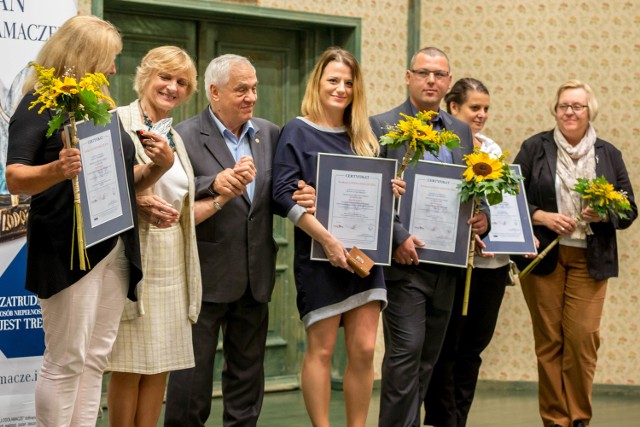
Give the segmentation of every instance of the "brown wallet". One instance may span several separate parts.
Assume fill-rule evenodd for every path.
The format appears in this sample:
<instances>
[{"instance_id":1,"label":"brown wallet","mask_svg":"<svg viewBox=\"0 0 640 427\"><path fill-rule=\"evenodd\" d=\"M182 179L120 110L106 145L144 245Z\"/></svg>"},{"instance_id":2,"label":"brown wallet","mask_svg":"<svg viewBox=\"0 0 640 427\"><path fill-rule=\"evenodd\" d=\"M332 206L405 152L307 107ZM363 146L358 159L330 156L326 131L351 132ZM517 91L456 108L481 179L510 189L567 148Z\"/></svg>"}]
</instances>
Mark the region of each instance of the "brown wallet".
<instances>
[{"instance_id":1,"label":"brown wallet","mask_svg":"<svg viewBox=\"0 0 640 427\"><path fill-rule=\"evenodd\" d=\"M359 277L363 278L368 276L372 267L374 266L374 261L358 248L355 246L349 251L349 255L347 259L347 263L351 266Z\"/></svg>"}]
</instances>

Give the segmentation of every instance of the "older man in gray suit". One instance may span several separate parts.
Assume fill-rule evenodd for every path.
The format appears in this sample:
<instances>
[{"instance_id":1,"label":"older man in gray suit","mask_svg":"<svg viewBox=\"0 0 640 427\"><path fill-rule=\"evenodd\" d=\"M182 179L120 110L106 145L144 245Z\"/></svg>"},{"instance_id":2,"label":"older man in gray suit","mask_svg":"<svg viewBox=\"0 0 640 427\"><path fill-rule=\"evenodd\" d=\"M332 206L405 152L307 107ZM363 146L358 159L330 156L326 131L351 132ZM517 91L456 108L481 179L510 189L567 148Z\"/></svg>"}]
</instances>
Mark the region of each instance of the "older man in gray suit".
<instances>
[{"instance_id":1,"label":"older man in gray suit","mask_svg":"<svg viewBox=\"0 0 640 427\"><path fill-rule=\"evenodd\" d=\"M461 280L463 269L431 264L419 264L416 248L425 244L407 231L407 225L401 224L397 216L393 232L393 261L391 266L385 269L385 278L388 295L388 307L383 313L383 322L385 345L385 355L383 359L379 422L379 427L403 427L420 425L420 409L431 375L442 345L452 308L457 280ZM439 109L441 101L450 87L452 80L448 58L440 49L430 47L419 50L412 59L410 69L406 71L406 81L409 91L409 98L401 105L387 112L370 118L372 128L378 137L387 132L387 127L398 122L401 113L413 116L419 111L437 111L437 115L432 121L434 129L449 129L461 138L461 147L450 151L444 146L437 159L448 163L463 164L462 157L473 150L473 139L469 126ZM486 208L469 220L474 232L482 234L488 231L488 212ZM407 148L386 151L383 146L383 156L402 160ZM427 154L424 160L436 160Z\"/></svg>"},{"instance_id":2,"label":"older man in gray suit","mask_svg":"<svg viewBox=\"0 0 640 427\"><path fill-rule=\"evenodd\" d=\"M270 122L252 116L257 97L257 79L255 69L246 58L235 55L223 55L211 61L205 72L205 87L211 104L201 113L177 125L176 130L184 140L196 178L196 232L203 284L202 309L197 323L193 327L193 344L196 364L194 368L171 373L168 386L164 426L203 427L211 411L214 362L219 332L222 327L225 365L222 375L222 388L224 405L223 426L255 426L261 409L264 391L264 372L263 365L268 324L268 305L275 282L275 266L277 246L272 236L271 181L272 158L279 133L278 127ZM301 182L301 189L294 196L302 206L313 209L315 192Z\"/></svg>"}]
</instances>

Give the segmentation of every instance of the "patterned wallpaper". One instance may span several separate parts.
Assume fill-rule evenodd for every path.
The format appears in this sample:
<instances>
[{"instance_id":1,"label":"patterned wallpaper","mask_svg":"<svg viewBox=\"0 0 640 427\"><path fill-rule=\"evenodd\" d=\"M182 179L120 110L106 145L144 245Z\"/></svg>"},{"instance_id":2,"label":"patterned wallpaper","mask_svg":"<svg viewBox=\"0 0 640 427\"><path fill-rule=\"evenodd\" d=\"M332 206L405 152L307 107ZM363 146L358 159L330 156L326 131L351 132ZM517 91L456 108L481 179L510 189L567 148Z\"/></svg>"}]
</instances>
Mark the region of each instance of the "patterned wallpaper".
<instances>
[{"instance_id":1,"label":"patterned wallpaper","mask_svg":"<svg viewBox=\"0 0 640 427\"><path fill-rule=\"evenodd\" d=\"M569 78L575 78L588 82L593 88L600 103L600 113L594 124L600 137L611 142L622 151L636 194L640 196L640 157L632 149L640 132L640 55L640 4L636 1L536 1L515 3L508 1L475 2L452 0L445 3L422 1L422 43L442 47L451 58L454 77L472 76L483 80L491 92L492 107L486 133L515 155L521 142L532 134L551 128L554 122L547 105L558 86ZM595 383L640 385L640 322L638 276L638 265L633 256L638 250L640 239L638 223L629 229L618 233L621 269L619 278L610 280L601 329L602 340ZM528 312L520 288L510 288L504 300L495 337L483 356L481 378L513 380L533 380L537 379Z\"/></svg>"},{"instance_id":2,"label":"patterned wallpaper","mask_svg":"<svg viewBox=\"0 0 640 427\"><path fill-rule=\"evenodd\" d=\"M607 1L536 1L515 3L507 0L478 1L452 0L445 2L422 0L421 46L433 45L444 49L450 57L454 79L470 75L483 80L492 94L492 112L485 132L515 156L522 141L532 134L551 128L554 122L548 108L548 103L558 86L570 77L587 81L595 91L601 106L595 125L599 136L611 142L622 151L636 192L640 198L640 155L632 151L633 138L640 138L640 34L640 2L619 0ZM362 63L367 79L370 113L386 111L405 99L404 75L407 40L407 1L324 0L258 0L260 6L339 15L361 17L363 28ZM601 329L601 345L595 382L609 384L640 385L640 289L637 285L640 271L632 256L640 247L640 225L634 224L631 228L619 233L620 278L611 280ZM481 378L516 381L536 381L537 375L530 319L520 288L509 288L504 300L494 340L483 355Z\"/></svg>"},{"instance_id":3,"label":"patterned wallpaper","mask_svg":"<svg viewBox=\"0 0 640 427\"><path fill-rule=\"evenodd\" d=\"M640 154L632 151L633 139L640 136L640 2L629 0L595 0L571 2L558 0L519 2L504 0L479 1L451 0L444 2L422 0L421 46L433 45L444 49L450 56L454 78L472 76L483 80L492 93L491 115L485 133L497 141L514 156L521 142L529 136L553 126L553 119L548 110L548 102L558 85L571 77L587 81L594 89L601 105L600 114L595 124L599 136L609 141L622 150L636 193L640 196ZM362 18L362 62L368 89L369 110L372 114L388 110L405 99L404 72L406 65L408 0L256 0L257 6ZM640 225L634 224L631 228L619 233L620 278L611 280L601 330L602 340L595 382L608 384L640 385L640 270L633 254L640 250ZM509 288L503 304L494 340L483 355L481 378L516 381L533 381L537 379L529 315L520 288ZM78 0L81 12L89 13L91 0ZM379 337L378 363L382 357L383 343Z\"/></svg>"}]
</instances>

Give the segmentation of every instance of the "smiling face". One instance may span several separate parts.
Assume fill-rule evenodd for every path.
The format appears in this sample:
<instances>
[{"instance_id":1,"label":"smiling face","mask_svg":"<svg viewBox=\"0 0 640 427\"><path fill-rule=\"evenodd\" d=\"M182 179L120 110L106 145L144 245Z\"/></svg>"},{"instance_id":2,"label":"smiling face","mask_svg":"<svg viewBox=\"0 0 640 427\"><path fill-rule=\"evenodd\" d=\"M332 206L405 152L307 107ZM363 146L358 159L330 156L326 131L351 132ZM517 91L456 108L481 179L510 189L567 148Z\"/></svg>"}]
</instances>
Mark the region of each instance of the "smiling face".
<instances>
[{"instance_id":1,"label":"smiling face","mask_svg":"<svg viewBox=\"0 0 640 427\"><path fill-rule=\"evenodd\" d=\"M490 98L488 94L472 90L467 92L467 100L461 106L453 102L451 104L451 111L453 116L466 123L470 126L473 134L480 132L483 128L489 115L490 102Z\"/></svg>"},{"instance_id":2,"label":"smiling face","mask_svg":"<svg viewBox=\"0 0 640 427\"><path fill-rule=\"evenodd\" d=\"M326 113L333 115L338 115L341 117L345 110L353 100L353 82L352 71L350 67L342 62L332 61L327 64L322 74L320 82L319 93L320 102Z\"/></svg>"},{"instance_id":3,"label":"smiling face","mask_svg":"<svg viewBox=\"0 0 640 427\"><path fill-rule=\"evenodd\" d=\"M237 135L244 124L252 118L255 104L257 100L257 86L258 82L255 71L250 65L241 62L232 66L229 72L229 78L226 84L218 87L213 84L209 87L211 104L212 109L217 118L231 131Z\"/></svg>"},{"instance_id":4,"label":"smiling face","mask_svg":"<svg viewBox=\"0 0 640 427\"><path fill-rule=\"evenodd\" d=\"M440 74L449 73L449 66L447 58L443 56L430 56L423 53L418 53L411 65L411 70L407 70L406 75L406 83L408 87L410 100L420 111L427 110L439 111L440 103L451 86L452 77L450 73L446 76L437 76L436 73Z\"/></svg>"},{"instance_id":5,"label":"smiling face","mask_svg":"<svg viewBox=\"0 0 640 427\"><path fill-rule=\"evenodd\" d=\"M590 116L588 105L588 96L585 90L581 88L571 88L563 91L559 96L555 111L556 122L559 129L571 145L577 145L585 134L589 126ZM572 108L565 108L563 107L574 106L582 106L581 111L576 111Z\"/></svg>"},{"instance_id":6,"label":"smiling face","mask_svg":"<svg viewBox=\"0 0 640 427\"><path fill-rule=\"evenodd\" d=\"M188 77L185 73L174 73L163 71L159 71L150 78L145 88L142 99L145 109L151 110L156 112L156 120L162 118L168 117L170 111L184 101L187 95L187 90L189 82Z\"/></svg>"}]
</instances>

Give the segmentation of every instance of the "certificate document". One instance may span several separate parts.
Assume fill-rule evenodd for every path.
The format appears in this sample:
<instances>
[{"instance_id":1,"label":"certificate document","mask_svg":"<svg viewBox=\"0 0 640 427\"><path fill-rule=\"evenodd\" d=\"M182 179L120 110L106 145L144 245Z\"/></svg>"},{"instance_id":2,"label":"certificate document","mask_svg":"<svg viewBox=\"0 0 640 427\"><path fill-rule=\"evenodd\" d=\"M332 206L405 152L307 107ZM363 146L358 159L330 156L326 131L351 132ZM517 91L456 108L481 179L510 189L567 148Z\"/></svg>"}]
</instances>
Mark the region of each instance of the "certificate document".
<instances>
[{"instance_id":1,"label":"certificate document","mask_svg":"<svg viewBox=\"0 0 640 427\"><path fill-rule=\"evenodd\" d=\"M483 240L486 246L484 251L499 254L525 254L536 253L535 240L524 186L523 182L519 182L519 194L513 195L503 193L503 201L496 205L490 206L491 216L491 230ZM510 167L516 175L521 175L520 166L513 163Z\"/></svg>"},{"instance_id":2,"label":"certificate document","mask_svg":"<svg viewBox=\"0 0 640 427\"><path fill-rule=\"evenodd\" d=\"M361 249L377 250L379 213L381 198L382 174L370 172L354 172L342 170L332 170L331 181L328 231L347 247L357 246Z\"/></svg>"},{"instance_id":3,"label":"certificate document","mask_svg":"<svg viewBox=\"0 0 640 427\"><path fill-rule=\"evenodd\" d=\"M359 156L325 153L317 153L316 201L316 219L348 250L357 247L377 265L387 265L391 264L392 240L392 230L395 213L391 180L395 177L397 162L393 159L372 158ZM329 261L320 242L312 241L310 259L317 261Z\"/></svg>"},{"instance_id":4,"label":"certificate document","mask_svg":"<svg viewBox=\"0 0 640 427\"><path fill-rule=\"evenodd\" d=\"M461 202L458 187L463 178L464 166L430 161L420 161L413 167L407 168L404 173L404 179L406 183L406 192L401 199L399 209L400 222L407 232L423 241L425 246L415 248L420 262L458 267L466 267L468 259L468 251L472 228L467 223L473 212L473 201Z\"/></svg>"},{"instance_id":5,"label":"certificate document","mask_svg":"<svg viewBox=\"0 0 640 427\"><path fill-rule=\"evenodd\" d=\"M113 149L113 143L110 131L106 130L95 135L81 140L80 145L89 211L91 228L95 227L122 215L122 206L120 198L119 182L116 174L115 159Z\"/></svg>"},{"instance_id":6,"label":"certificate document","mask_svg":"<svg viewBox=\"0 0 640 427\"><path fill-rule=\"evenodd\" d=\"M502 202L496 205L490 206L491 216L491 224L490 239L494 242L524 242L523 225L519 214L516 196L504 193Z\"/></svg>"},{"instance_id":7,"label":"certificate document","mask_svg":"<svg viewBox=\"0 0 640 427\"><path fill-rule=\"evenodd\" d=\"M455 252L458 220L460 208L460 196L457 188L461 179L416 174L413 189L413 197L409 227L409 232L425 242L427 249L449 252Z\"/></svg>"},{"instance_id":8,"label":"certificate document","mask_svg":"<svg viewBox=\"0 0 640 427\"><path fill-rule=\"evenodd\" d=\"M133 209L128 189L128 181L121 136L119 119L114 110L110 122L104 126L96 126L90 121L82 121L77 123L77 135L80 141L78 147L81 153L82 170L78 177L80 192L80 203L84 220L84 228L86 247L90 247L134 227L133 214ZM64 128L69 139L69 124Z\"/></svg>"}]
</instances>

